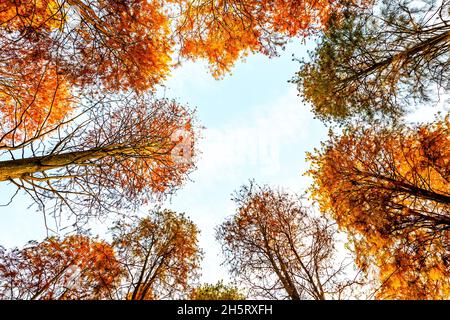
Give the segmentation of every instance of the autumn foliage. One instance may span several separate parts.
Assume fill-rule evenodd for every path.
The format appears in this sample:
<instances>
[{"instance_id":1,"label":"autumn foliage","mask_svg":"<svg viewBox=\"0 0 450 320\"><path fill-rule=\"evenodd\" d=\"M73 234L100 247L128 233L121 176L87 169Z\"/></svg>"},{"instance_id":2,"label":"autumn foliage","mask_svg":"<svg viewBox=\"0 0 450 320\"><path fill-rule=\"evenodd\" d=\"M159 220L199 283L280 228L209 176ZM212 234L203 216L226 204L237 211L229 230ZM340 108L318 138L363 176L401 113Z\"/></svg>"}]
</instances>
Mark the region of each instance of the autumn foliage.
<instances>
[{"instance_id":1,"label":"autumn foliage","mask_svg":"<svg viewBox=\"0 0 450 320\"><path fill-rule=\"evenodd\" d=\"M324 27L332 11L340 9L340 1L330 0L309 1L299 0L269 0L265 1L249 0L242 1L238 0L226 1L200 0L190 1L182 0L183 14L177 26L177 31L180 35L181 41L181 55L191 58L204 58L209 62L214 76L219 77L230 70L236 60L252 52L261 52L268 55L275 55L277 49L285 44L287 39L298 36L308 36Z\"/></svg>"},{"instance_id":2,"label":"autumn foliage","mask_svg":"<svg viewBox=\"0 0 450 320\"><path fill-rule=\"evenodd\" d=\"M191 111L172 100L152 98L152 91L169 73L174 42L166 4L160 1L135 0L131 1L31 0L11 1L0 2L0 118L0 181L7 181L29 194L43 212L50 206L54 212L61 212L58 208L61 204L77 215L82 206L85 216L123 207L124 199L137 205L147 202L181 185L189 171L193 168L194 130ZM57 201L55 205L49 203L49 199Z\"/></svg>"},{"instance_id":3,"label":"autumn foliage","mask_svg":"<svg viewBox=\"0 0 450 320\"><path fill-rule=\"evenodd\" d=\"M350 240L355 247L358 265L366 271L376 266L381 287L376 293L377 298L425 299L448 298L450 294L450 267L449 263L450 189L449 178L450 161L449 118L440 118L434 123L409 127L358 129L349 129L340 137L332 136L321 149L308 156L312 166L309 173L315 181L311 189L314 198L318 200L322 211L332 216L343 230L347 231Z\"/></svg>"},{"instance_id":4,"label":"autumn foliage","mask_svg":"<svg viewBox=\"0 0 450 320\"><path fill-rule=\"evenodd\" d=\"M287 38L308 34L323 27L332 11L340 9L340 2L332 0L308 1L220 1L198 0L194 1L178 0L165 2L141 0L123 1L101 0L96 1L68 0L64 1L46 0L33 1L29 0L15 1L2 1L0 9L0 42L3 48L1 59L10 63L2 65L1 72L10 73L13 59L21 59L28 65L32 65L36 59L42 59L56 68L58 75L65 77L70 84L82 87L101 84L102 88L115 91L133 89L141 92L154 86L165 79L173 65L172 57L205 58L213 66L214 74L218 76L229 70L234 61L249 52L275 53L275 48L285 43Z\"/></svg>"},{"instance_id":5,"label":"autumn foliage","mask_svg":"<svg viewBox=\"0 0 450 320\"><path fill-rule=\"evenodd\" d=\"M10 71L15 75L10 78L4 90L0 90L0 114L2 121L0 124L0 145L15 147L35 138L44 135L58 127L72 110L74 99L71 94L69 84L63 77L58 75L55 67L47 64L42 60L35 61L33 65L28 65L22 60L12 63L15 69Z\"/></svg>"},{"instance_id":6,"label":"autumn foliage","mask_svg":"<svg viewBox=\"0 0 450 320\"><path fill-rule=\"evenodd\" d=\"M168 75L171 49L167 16L163 14L160 2L136 1L127 2L107 1L88 2L79 0L61 1L45 0L31 1L22 1L2 1L0 5L0 44L2 48L0 55L0 114L3 120L0 128L3 135L0 145L17 145L31 138L41 137L65 119L73 108L80 91L94 86L103 90L119 91L133 89L140 92L153 87Z\"/></svg>"},{"instance_id":7,"label":"autumn foliage","mask_svg":"<svg viewBox=\"0 0 450 320\"><path fill-rule=\"evenodd\" d=\"M215 284L211 284L207 283L193 289L189 295L189 300L245 300L245 296L241 293L237 287L231 285L227 285L222 282L224 281L220 281Z\"/></svg>"},{"instance_id":8,"label":"autumn foliage","mask_svg":"<svg viewBox=\"0 0 450 320\"><path fill-rule=\"evenodd\" d=\"M105 242L79 235L81 236L69 236L63 239L52 237L40 243L30 242L24 249L15 249L7 251L0 246L0 299L8 299L33 300L37 299L52 300L89 299L101 299L110 297L111 292L117 284L117 280L122 272L122 267L116 259L113 248Z\"/></svg>"},{"instance_id":9,"label":"autumn foliage","mask_svg":"<svg viewBox=\"0 0 450 320\"><path fill-rule=\"evenodd\" d=\"M198 236L199 232L195 224L182 214L178 214L172 211L166 210L138 220L134 223L118 223L113 230L114 234L113 246L116 248L119 259L126 267L127 271L118 290L119 299L136 300L148 300L183 297L188 291L199 275L198 271L202 253L198 245Z\"/></svg>"},{"instance_id":10,"label":"autumn foliage","mask_svg":"<svg viewBox=\"0 0 450 320\"><path fill-rule=\"evenodd\" d=\"M30 194L41 210L51 207L54 213L62 206L69 207L73 214L81 207L87 208L85 216L120 208L134 201L136 207L180 186L193 166L194 135L190 111L167 99L159 100L149 97L166 78L176 62L188 59L207 59L217 77L229 71L235 61L249 52L260 52L271 55L291 37L306 36L322 28L333 10L339 11L341 2L332 0L310 1L195 1L177 0L168 2L144 0L121 1L103 0L88 1L80 0L27 0L17 1L7 0L0 3L0 117L0 151L2 155L0 181L9 181L18 188ZM58 203L49 205L47 199L53 199Z\"/></svg>"},{"instance_id":11,"label":"autumn foliage","mask_svg":"<svg viewBox=\"0 0 450 320\"><path fill-rule=\"evenodd\" d=\"M65 75L72 84L85 85L100 81L105 88L114 90L131 88L142 91L151 87L164 78L169 68L171 42L169 38L168 19L163 12L161 3L157 1L134 0L129 2L69 0L65 1L43 0L34 1L25 0L21 1L2 1L0 19L2 42L6 47L2 55L12 55L19 44L26 44L29 50L21 52L21 57L30 65L38 55L44 57L58 67L58 73Z\"/></svg>"},{"instance_id":12,"label":"autumn foliage","mask_svg":"<svg viewBox=\"0 0 450 320\"><path fill-rule=\"evenodd\" d=\"M313 182L309 193L325 216L316 215L315 204L290 193L251 182L234 194L237 211L215 230L232 275L254 296L272 299L340 299L358 297L362 282L361 269L375 287L366 297L384 299L450 299L450 116L438 116L432 124L404 125L402 117L416 104L440 101L440 93L448 93L450 35L447 1L295 0L0 0L0 183L9 183L19 191L28 194L46 218L49 211L56 220L70 212L69 225L80 232L91 217L115 213L127 213L165 199L182 185L195 167L199 134L194 111L168 98L157 98L157 91L177 65L188 60L205 60L216 80L229 72L237 61L254 52L273 57L293 38L320 37L316 47L293 80L319 120L335 120L345 127L307 157ZM61 238L52 236L40 242L30 242L22 249L0 249L0 299L113 299L146 300L173 298L205 299L245 299L237 288L222 283L198 285L201 251L198 245L199 229L186 215L163 209L144 217L118 221L112 230L113 241L109 242L88 236L86 232ZM340 230L346 232L359 269L349 277L347 257L337 257L337 237Z\"/></svg>"},{"instance_id":13,"label":"autumn foliage","mask_svg":"<svg viewBox=\"0 0 450 320\"><path fill-rule=\"evenodd\" d=\"M201 252L197 245L197 230L195 225L183 215L168 211L152 213L134 225L125 222L117 223L114 229L114 240L112 244L84 235L74 235L63 238L50 237L41 242L30 242L25 248L8 250L0 246L0 299L38 300L121 299L143 300L184 297L190 290L196 279Z\"/></svg>"},{"instance_id":14,"label":"autumn foliage","mask_svg":"<svg viewBox=\"0 0 450 320\"><path fill-rule=\"evenodd\" d=\"M340 260L336 260L336 231L331 223L322 217L314 217L310 209L302 204L301 199L284 191L271 189L267 186L259 186L252 182L235 193L234 200L238 206L235 214L217 228L217 239L221 242L226 260L232 274L241 283L247 285L253 296L275 299L310 300L343 299L350 297L352 287L357 284L357 279L346 274L349 263L344 257Z\"/></svg>"},{"instance_id":15,"label":"autumn foliage","mask_svg":"<svg viewBox=\"0 0 450 320\"><path fill-rule=\"evenodd\" d=\"M163 99L150 102L142 99L131 109L130 105L135 101L130 101L128 106L121 106L105 113L107 121L97 123L85 134L85 139L82 143L78 142L77 146L83 145L82 150L95 150L104 146L108 150L107 154L96 159L99 165L86 168L79 167L86 177L85 181L102 187L114 189L120 188L123 195L129 199L146 202L151 198L151 194L160 194L172 190L183 183L188 173L193 169L195 152L194 145L197 138L193 122L195 121L193 112L173 101Z\"/></svg>"}]
</instances>

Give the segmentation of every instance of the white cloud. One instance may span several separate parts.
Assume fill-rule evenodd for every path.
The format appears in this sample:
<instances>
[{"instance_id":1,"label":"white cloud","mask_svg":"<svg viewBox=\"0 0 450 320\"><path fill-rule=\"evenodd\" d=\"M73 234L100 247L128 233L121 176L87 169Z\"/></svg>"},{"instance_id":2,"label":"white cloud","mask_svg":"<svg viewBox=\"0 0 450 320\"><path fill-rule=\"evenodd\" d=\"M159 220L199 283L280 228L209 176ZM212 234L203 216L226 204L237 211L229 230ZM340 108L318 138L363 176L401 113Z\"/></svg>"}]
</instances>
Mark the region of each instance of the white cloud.
<instances>
[{"instance_id":1,"label":"white cloud","mask_svg":"<svg viewBox=\"0 0 450 320\"><path fill-rule=\"evenodd\" d=\"M280 150L290 144L304 141L308 136L310 122L312 115L301 107L295 88L290 88L285 94L266 106L259 106L252 108L251 116L247 119L225 124L220 128L206 129L203 133L203 138L198 145L201 155L198 165L198 170L194 177L197 182L211 184L224 178L231 178L242 173L242 170L257 169L259 174L272 175L278 173L281 167Z\"/></svg>"},{"instance_id":2,"label":"white cloud","mask_svg":"<svg viewBox=\"0 0 450 320\"><path fill-rule=\"evenodd\" d=\"M430 122L434 120L436 114L441 111L444 115L450 112L450 94L446 93L448 94L443 94L439 97L438 101L434 103L430 103L418 106L414 111L406 116L406 120L412 122Z\"/></svg>"}]
</instances>

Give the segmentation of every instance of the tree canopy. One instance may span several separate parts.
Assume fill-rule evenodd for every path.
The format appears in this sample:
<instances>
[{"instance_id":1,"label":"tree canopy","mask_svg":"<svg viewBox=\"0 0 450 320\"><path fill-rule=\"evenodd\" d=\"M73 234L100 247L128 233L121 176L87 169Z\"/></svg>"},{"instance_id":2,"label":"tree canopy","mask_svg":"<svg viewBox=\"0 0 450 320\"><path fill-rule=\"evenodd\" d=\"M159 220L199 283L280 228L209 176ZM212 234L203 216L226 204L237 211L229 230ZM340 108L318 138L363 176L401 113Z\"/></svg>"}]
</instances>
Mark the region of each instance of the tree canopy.
<instances>
[{"instance_id":1,"label":"tree canopy","mask_svg":"<svg viewBox=\"0 0 450 320\"><path fill-rule=\"evenodd\" d=\"M314 198L319 202L321 211L333 217L341 228L347 232L356 252L358 265L365 271L377 266L381 287L376 297L384 298L419 299L448 298L450 285L449 251L450 229L450 160L449 120L448 116L433 123L410 127L355 129L349 129L340 137L332 136L321 148L308 156L312 166L309 173L314 180L311 190Z\"/></svg>"},{"instance_id":2,"label":"tree canopy","mask_svg":"<svg viewBox=\"0 0 450 320\"><path fill-rule=\"evenodd\" d=\"M339 12L344 1L326 0L307 1L303 0L267 0L263 1L253 0L235 0L227 1L197 0L191 1L181 0L183 13L177 28L181 41L181 55L190 58L204 58L209 62L214 76L218 77L229 71L236 60L251 52L259 52L271 56L275 55L280 47L284 46L289 38L301 36L307 37L322 29L328 20L332 12Z\"/></svg>"},{"instance_id":3,"label":"tree canopy","mask_svg":"<svg viewBox=\"0 0 450 320\"><path fill-rule=\"evenodd\" d=\"M231 285L227 285L222 282L224 281L219 281L215 284L204 284L200 286L193 289L189 296L189 299L194 300L245 300L245 296L241 293L240 293L239 289Z\"/></svg>"},{"instance_id":4,"label":"tree canopy","mask_svg":"<svg viewBox=\"0 0 450 320\"><path fill-rule=\"evenodd\" d=\"M116 250L118 258L125 267L127 271L118 291L119 297L129 300L148 300L185 297L190 288L195 282L199 275L199 266L202 256L202 252L198 246L198 236L199 232L196 225L183 214L178 214L169 210L154 213L148 218L138 219L134 224L119 222L113 229L113 245Z\"/></svg>"},{"instance_id":5,"label":"tree canopy","mask_svg":"<svg viewBox=\"0 0 450 320\"><path fill-rule=\"evenodd\" d=\"M414 110L412 106L422 103L430 104L446 97L440 97L450 86L449 70L450 52L450 27L448 13L448 1L423 1L395 0L378 3L365 9L351 7L343 14L331 18L316 49L310 53L310 62L303 61L301 68L294 80L297 84L303 99L310 103L316 116L323 120L332 120L344 123L354 119L373 120L395 120L409 111Z\"/></svg>"},{"instance_id":6,"label":"tree canopy","mask_svg":"<svg viewBox=\"0 0 450 320\"><path fill-rule=\"evenodd\" d=\"M98 101L95 108L90 108L81 115L84 119L56 128L44 145L33 138L14 147L5 147L4 156L10 155L10 160L0 161L0 181L8 181L18 189L26 192L38 205L40 210L57 215L63 210L75 216L74 224L81 225L90 217L124 209L131 209L150 202L174 190L180 186L194 168L196 134L192 112L174 101L165 99L159 100L148 97L131 95L119 96L117 101L107 99ZM28 150L28 156L24 154L24 150Z\"/></svg>"},{"instance_id":7,"label":"tree canopy","mask_svg":"<svg viewBox=\"0 0 450 320\"><path fill-rule=\"evenodd\" d=\"M40 242L32 241L22 249L15 248L9 251L0 246L0 299L43 300L103 299L108 300L147 300L186 297L195 284L202 253L197 244L197 228L185 215L166 210L161 212L155 212L133 223L118 222L114 229L114 238L112 243L85 235L69 235L64 238L50 237Z\"/></svg>"},{"instance_id":8,"label":"tree canopy","mask_svg":"<svg viewBox=\"0 0 450 320\"><path fill-rule=\"evenodd\" d=\"M357 274L354 278L346 275L347 267L351 264L347 259L337 260L335 248L335 235L336 231L331 223L322 217L314 217L308 208L295 196L280 190L274 190L265 185L261 187L252 182L248 185L242 186L233 199L238 206L235 214L217 228L217 239L221 242L227 263L231 272L241 283L245 283L249 288L254 296L259 296L271 299L282 299L286 298L294 300L307 299L321 300L328 299L341 299L348 298L353 285L357 284Z\"/></svg>"},{"instance_id":9,"label":"tree canopy","mask_svg":"<svg viewBox=\"0 0 450 320\"><path fill-rule=\"evenodd\" d=\"M39 243L32 240L23 250L16 248L8 251L0 246L0 299L41 300L104 299L110 297L123 270L115 255L113 248L106 242L80 235L75 235L60 239L52 236Z\"/></svg>"}]
</instances>

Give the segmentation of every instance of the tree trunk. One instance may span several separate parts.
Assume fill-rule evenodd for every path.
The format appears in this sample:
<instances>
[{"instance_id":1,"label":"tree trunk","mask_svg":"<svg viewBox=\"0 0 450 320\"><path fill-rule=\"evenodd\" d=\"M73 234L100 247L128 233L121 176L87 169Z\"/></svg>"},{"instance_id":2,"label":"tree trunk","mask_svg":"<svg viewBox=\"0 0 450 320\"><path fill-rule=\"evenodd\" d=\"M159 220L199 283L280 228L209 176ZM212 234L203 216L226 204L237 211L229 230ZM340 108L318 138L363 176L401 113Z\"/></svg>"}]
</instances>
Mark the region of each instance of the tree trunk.
<instances>
[{"instance_id":1,"label":"tree trunk","mask_svg":"<svg viewBox=\"0 0 450 320\"><path fill-rule=\"evenodd\" d=\"M35 157L14 160L2 161L0 163L0 181L3 181L20 178L38 172L42 172L63 167L74 164L81 164L100 159L108 156L112 156L122 154L137 154L140 148L142 151L148 148L142 147L120 146L107 146L109 147L95 148L84 151L79 151Z\"/></svg>"}]
</instances>

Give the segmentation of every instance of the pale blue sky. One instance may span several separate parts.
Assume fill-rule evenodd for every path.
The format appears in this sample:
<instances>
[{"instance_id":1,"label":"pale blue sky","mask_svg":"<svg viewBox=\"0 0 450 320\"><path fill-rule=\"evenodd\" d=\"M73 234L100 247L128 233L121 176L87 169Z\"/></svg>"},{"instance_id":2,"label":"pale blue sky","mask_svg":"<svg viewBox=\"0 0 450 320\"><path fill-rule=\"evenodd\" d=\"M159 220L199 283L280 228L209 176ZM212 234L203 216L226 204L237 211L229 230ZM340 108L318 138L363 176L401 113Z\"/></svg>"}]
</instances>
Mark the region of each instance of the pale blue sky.
<instances>
[{"instance_id":1,"label":"pale blue sky","mask_svg":"<svg viewBox=\"0 0 450 320\"><path fill-rule=\"evenodd\" d=\"M299 193L307 187L308 179L301 174L306 170L305 160L305 152L319 146L320 142L327 138L327 130L318 120L314 120L309 108L302 105L294 85L287 82L299 68L298 62L292 61L292 53L299 57L306 55L306 46L295 40L282 52L280 57L270 59L260 54L248 56L244 62L238 62L230 75L219 81L212 78L203 62L185 64L173 72L173 76L166 82L165 96L176 99L181 102L197 108L199 123L206 127L198 146L202 154L197 164L198 169L191 176L192 182L188 182L182 189L165 204L167 208L186 213L201 229L200 245L205 252L202 274L202 281L214 282L220 279L228 280L226 269L220 266L222 259L219 246L214 240L214 228L228 216L234 213L235 207L230 199L233 192L253 177L258 183L284 187ZM0 207L0 244L6 247L21 246L31 239L41 240L45 235L45 230L41 214L26 208L32 201L25 196L18 196L9 207ZM0 203L6 203L12 189L4 184L0 186ZM108 224L93 221L92 225L98 224L100 233L107 228Z\"/></svg>"}]
</instances>

